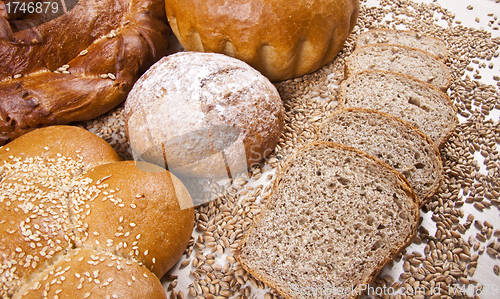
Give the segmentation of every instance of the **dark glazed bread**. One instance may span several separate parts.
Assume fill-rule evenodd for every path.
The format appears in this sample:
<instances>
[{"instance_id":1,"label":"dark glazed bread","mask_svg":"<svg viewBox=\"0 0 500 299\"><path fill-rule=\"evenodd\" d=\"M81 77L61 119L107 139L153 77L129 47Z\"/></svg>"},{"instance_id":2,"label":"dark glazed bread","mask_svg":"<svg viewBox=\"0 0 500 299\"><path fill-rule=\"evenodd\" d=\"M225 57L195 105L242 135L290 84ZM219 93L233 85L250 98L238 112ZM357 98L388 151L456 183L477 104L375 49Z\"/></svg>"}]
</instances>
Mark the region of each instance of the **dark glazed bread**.
<instances>
[{"instance_id":1,"label":"dark glazed bread","mask_svg":"<svg viewBox=\"0 0 500 299\"><path fill-rule=\"evenodd\" d=\"M150 65L167 53L169 27L166 23L163 0L80 0L73 9L55 19L32 28L16 32L0 13L0 146L17 137L39 127L64 124L92 119L112 109L124 100L135 81ZM42 3L61 3L61 1L41 2ZM28 22L33 14L27 14ZM34 4L40 1L30 1Z\"/></svg>"},{"instance_id":2,"label":"dark glazed bread","mask_svg":"<svg viewBox=\"0 0 500 299\"><path fill-rule=\"evenodd\" d=\"M265 207L254 224L241 241L235 257L247 271L273 288L286 298L359 298L360 287L371 282L383 266L410 242L417 229L419 217L419 208L415 194L405 178L384 163L359 150L330 142L313 142L298 150L288 161L276 180ZM342 289L350 294L334 295Z\"/></svg>"},{"instance_id":3,"label":"dark glazed bread","mask_svg":"<svg viewBox=\"0 0 500 299\"><path fill-rule=\"evenodd\" d=\"M439 150L429 137L408 123L387 114L373 110L357 108L340 109L332 115L321 125L317 137L319 141L330 141L358 148L380 159L405 176L413 188L422 207L437 190L443 179L443 168L440 156Z\"/></svg>"}]
</instances>

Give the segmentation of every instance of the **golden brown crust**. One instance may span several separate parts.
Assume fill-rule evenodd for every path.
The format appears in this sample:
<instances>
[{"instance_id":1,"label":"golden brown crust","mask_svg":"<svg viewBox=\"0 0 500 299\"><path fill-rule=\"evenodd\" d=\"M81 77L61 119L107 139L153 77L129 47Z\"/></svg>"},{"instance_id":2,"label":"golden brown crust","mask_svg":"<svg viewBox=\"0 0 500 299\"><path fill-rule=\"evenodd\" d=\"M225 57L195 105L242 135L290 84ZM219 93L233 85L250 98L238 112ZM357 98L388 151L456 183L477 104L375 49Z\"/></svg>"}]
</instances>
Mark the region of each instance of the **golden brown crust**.
<instances>
[{"instance_id":1,"label":"golden brown crust","mask_svg":"<svg viewBox=\"0 0 500 299\"><path fill-rule=\"evenodd\" d=\"M27 299L50 298L117 298L140 299L148 298L155 299L167 299L166 294L159 280L145 268L140 266L136 263L132 263L126 259L104 251L99 251L83 248L73 249L38 274L15 295L13 299L23 298Z\"/></svg>"},{"instance_id":2,"label":"golden brown crust","mask_svg":"<svg viewBox=\"0 0 500 299\"><path fill-rule=\"evenodd\" d=\"M82 128L74 126L50 126L36 131L36 133L21 136L7 145L0 147L0 161L6 161L9 156L16 157L22 159L39 156L46 158L57 158L59 155L77 160L81 157L84 164L88 168L98 165L121 161L120 158L110 145L101 138L94 134Z\"/></svg>"},{"instance_id":3,"label":"golden brown crust","mask_svg":"<svg viewBox=\"0 0 500 299\"><path fill-rule=\"evenodd\" d=\"M190 239L194 224L194 208L180 210L178 195L175 191L173 175L168 172L145 172L138 169L133 161L125 161L117 163L97 166L89 170L84 176L95 182L105 178L102 182L109 185L109 188L114 190L113 195L114 200L108 198L109 194L100 194L95 199L89 215L85 217L86 210L79 210L86 203L73 200L75 217L82 217L82 222L78 224L76 237L78 246L103 250L112 250L115 254L137 261L151 271L158 277L162 277L177 261L185 250Z\"/></svg>"},{"instance_id":4,"label":"golden brown crust","mask_svg":"<svg viewBox=\"0 0 500 299\"><path fill-rule=\"evenodd\" d=\"M34 281L55 262L68 257L68 250L79 248L94 251L96 256L101 252L123 260L131 267L140 268L151 277L147 282L140 282L137 286L147 292L157 292L159 284L162 292L157 298L164 298L164 292L158 279L180 258L189 241L194 224L194 211L189 193L179 180L164 170L149 166L150 172L144 172L138 169L133 161L119 161L118 156L104 140L81 128L69 126L58 126L37 129L0 148L0 263L4 270L0 275L0 297L11 297L28 282ZM180 202L188 202L192 205L185 209L180 207ZM87 273L103 269L88 266ZM92 298L101 298L97 295Z\"/></svg>"},{"instance_id":5,"label":"golden brown crust","mask_svg":"<svg viewBox=\"0 0 500 299\"><path fill-rule=\"evenodd\" d=\"M295 159L301 152L313 147L332 146L349 150L357 153L374 162L397 176L401 184L402 189L413 199L414 209L418 215L420 212L418 200L411 186L406 178L382 161L358 149L340 144L326 141L313 141L296 150L286 161L285 165L278 174L272 186L272 190L266 203L266 206L256 218L253 224L245 234L239 243L234 255L244 269L258 279L277 291L283 296L288 299L293 299L295 298L288 289L276 283L270 278L262 275L255 269L249 266L240 256L243 247L252 231L256 229L256 225L268 210L273 206L272 195L277 189L287 170L292 164ZM397 256L397 254L406 248L412 241L417 232L417 225L415 225L411 234L399 248L395 248L391 254L385 258L366 280L364 283L368 284L373 281L384 266L390 261ZM359 296L349 297L351 299L362 297L359 291L354 291L355 294L359 294ZM417 214L416 219L419 218ZM358 290L357 286L355 290Z\"/></svg>"},{"instance_id":6,"label":"golden brown crust","mask_svg":"<svg viewBox=\"0 0 500 299\"><path fill-rule=\"evenodd\" d=\"M155 0L107 0L103 1L81 0L72 10L56 19L27 30L12 32L5 18L1 18L5 26L0 26L0 60L9 62L1 66L0 74L0 145L38 127L56 124L67 124L71 122L91 119L110 110L124 100L139 74L167 52L167 37L169 30L165 20L163 1Z\"/></svg>"},{"instance_id":7,"label":"golden brown crust","mask_svg":"<svg viewBox=\"0 0 500 299\"><path fill-rule=\"evenodd\" d=\"M396 33L409 36L417 36L424 37L427 39L433 40L435 44L436 44L440 51L436 52L432 52L428 50L426 50L443 61L446 61L448 57L448 53L447 48L443 41L435 37L419 33L419 32L408 30L377 28L379 29L374 29L361 33L357 38L355 43L355 47L360 47L368 44L359 41L361 40L359 39L370 34L377 33L387 34Z\"/></svg>"},{"instance_id":8,"label":"golden brown crust","mask_svg":"<svg viewBox=\"0 0 500 299\"><path fill-rule=\"evenodd\" d=\"M202 1L166 0L166 11L172 30L186 50L223 53L240 59L248 63L274 82L300 76L315 70L334 59L355 25L359 9L359 0L336 0L322 1L304 0L291 2L262 0L257 1L239 0L226 1L222 0L210 1Z\"/></svg>"}]
</instances>

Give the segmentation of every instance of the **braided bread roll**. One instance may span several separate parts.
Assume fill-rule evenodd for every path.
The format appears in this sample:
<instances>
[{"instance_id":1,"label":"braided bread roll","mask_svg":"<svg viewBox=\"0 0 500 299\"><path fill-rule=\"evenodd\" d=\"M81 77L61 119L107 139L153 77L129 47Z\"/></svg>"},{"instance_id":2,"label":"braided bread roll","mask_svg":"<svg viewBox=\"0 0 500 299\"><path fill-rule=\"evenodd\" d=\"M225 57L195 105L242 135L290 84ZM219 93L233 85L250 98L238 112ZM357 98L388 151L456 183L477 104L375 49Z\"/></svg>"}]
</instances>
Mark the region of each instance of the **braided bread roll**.
<instances>
[{"instance_id":1,"label":"braided bread roll","mask_svg":"<svg viewBox=\"0 0 500 299\"><path fill-rule=\"evenodd\" d=\"M0 99L0 146L36 128L56 124L64 124L92 119L110 110L123 101L138 76L167 52L169 29L166 22L163 0L80 0L76 6L67 13L52 20L24 30L18 31L9 24L15 16L0 14Z\"/></svg>"}]
</instances>

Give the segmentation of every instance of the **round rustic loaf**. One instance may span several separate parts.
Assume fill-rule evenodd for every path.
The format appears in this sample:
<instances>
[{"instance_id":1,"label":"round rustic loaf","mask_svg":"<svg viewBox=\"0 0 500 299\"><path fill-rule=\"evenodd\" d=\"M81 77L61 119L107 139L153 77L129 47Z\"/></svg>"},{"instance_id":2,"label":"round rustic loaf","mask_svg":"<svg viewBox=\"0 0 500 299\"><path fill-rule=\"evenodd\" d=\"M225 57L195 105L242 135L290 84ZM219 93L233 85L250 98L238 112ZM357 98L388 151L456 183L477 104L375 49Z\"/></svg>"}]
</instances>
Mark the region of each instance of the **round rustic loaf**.
<instances>
[{"instance_id":1,"label":"round rustic loaf","mask_svg":"<svg viewBox=\"0 0 500 299\"><path fill-rule=\"evenodd\" d=\"M178 260L189 242L194 224L194 211L189 193L179 180L164 169L157 167L151 172L140 171L132 161L120 161L117 155L104 140L81 128L70 126L52 126L30 132L0 148L0 263L2 267L0 274L0 298L41 298L41 292L68 298L105 298L104 294L127 294L127 298L167 298L159 280ZM190 208L181 209L187 203L191 204Z\"/></svg>"},{"instance_id":2,"label":"round rustic loaf","mask_svg":"<svg viewBox=\"0 0 500 299\"><path fill-rule=\"evenodd\" d=\"M2 65L0 72L0 146L33 129L48 125L63 124L92 119L110 110L123 101L133 84L140 74L167 52L168 36L169 30L165 16L163 0L81 0L69 12L49 21L27 29L19 18L30 18L24 23L39 22L32 15L22 16L0 15L0 60Z\"/></svg>"},{"instance_id":3,"label":"round rustic loaf","mask_svg":"<svg viewBox=\"0 0 500 299\"><path fill-rule=\"evenodd\" d=\"M273 1L267 0L165 0L167 15L171 28L184 48L189 51L213 52L222 53L242 60L248 63L273 81L279 81L300 76L316 70L334 59L355 25L359 10L359 0L300 0L296 1L282 0Z\"/></svg>"},{"instance_id":4,"label":"round rustic loaf","mask_svg":"<svg viewBox=\"0 0 500 299\"><path fill-rule=\"evenodd\" d=\"M284 108L275 86L265 77L242 61L225 55L213 53L181 52L163 58L155 64L138 80L129 94L125 103L125 113L127 133L136 159L148 161L165 167L177 175L196 177L209 177L218 178L228 175L235 175L261 160L273 151L279 139L284 122Z\"/></svg>"}]
</instances>

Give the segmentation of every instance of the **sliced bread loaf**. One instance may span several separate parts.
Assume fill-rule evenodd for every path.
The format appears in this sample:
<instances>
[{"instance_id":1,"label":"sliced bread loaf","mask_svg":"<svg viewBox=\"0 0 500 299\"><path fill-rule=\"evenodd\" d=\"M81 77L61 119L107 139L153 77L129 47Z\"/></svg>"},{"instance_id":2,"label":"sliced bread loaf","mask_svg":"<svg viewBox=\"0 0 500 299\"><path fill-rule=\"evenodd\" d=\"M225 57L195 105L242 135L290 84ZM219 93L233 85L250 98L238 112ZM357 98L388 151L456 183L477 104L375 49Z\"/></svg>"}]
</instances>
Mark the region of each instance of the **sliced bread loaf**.
<instances>
[{"instance_id":1,"label":"sliced bread loaf","mask_svg":"<svg viewBox=\"0 0 500 299\"><path fill-rule=\"evenodd\" d=\"M422 131L431 138L438 147L442 148L458 124L456 107L445 93L430 85L410 77L395 73L383 71L363 71L344 80L339 89L339 108L358 107L374 109L390 114L410 123Z\"/></svg>"},{"instance_id":2,"label":"sliced bread loaf","mask_svg":"<svg viewBox=\"0 0 500 299\"><path fill-rule=\"evenodd\" d=\"M436 38L419 33L419 32L403 30L383 29L372 29L374 30L367 31L360 34L355 45L360 47L366 45L380 43L397 45L410 47L420 49L430 53L442 60L445 61L448 55L448 51L444 42Z\"/></svg>"},{"instance_id":3,"label":"sliced bread loaf","mask_svg":"<svg viewBox=\"0 0 500 299\"><path fill-rule=\"evenodd\" d=\"M411 241L417 229L419 218L419 208L415 194L405 178L386 164L368 154L357 149L334 143L317 141L308 144L296 152L288 161L277 177L271 194L255 223L241 240L235 256L244 268L257 278L273 288L286 298L358 298L362 292L376 276L380 269Z\"/></svg>"},{"instance_id":4,"label":"sliced bread loaf","mask_svg":"<svg viewBox=\"0 0 500 299\"><path fill-rule=\"evenodd\" d=\"M358 47L346 58L345 67L347 78L363 70L383 70L401 73L411 76L435 86L444 91L450 86L452 80L451 73L447 65L430 53L417 49L408 47L384 44L374 44L361 47Z\"/></svg>"},{"instance_id":5,"label":"sliced bread loaf","mask_svg":"<svg viewBox=\"0 0 500 299\"><path fill-rule=\"evenodd\" d=\"M336 111L320 126L317 136L317 140L335 142L360 149L380 159L405 176L413 188L419 201L420 206L424 205L437 190L443 179L443 168L439 150L430 138L410 124L390 115L375 110L358 108L348 108Z\"/></svg>"}]
</instances>

